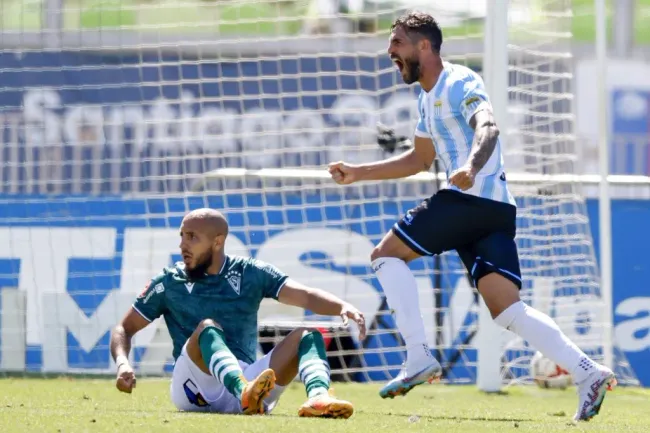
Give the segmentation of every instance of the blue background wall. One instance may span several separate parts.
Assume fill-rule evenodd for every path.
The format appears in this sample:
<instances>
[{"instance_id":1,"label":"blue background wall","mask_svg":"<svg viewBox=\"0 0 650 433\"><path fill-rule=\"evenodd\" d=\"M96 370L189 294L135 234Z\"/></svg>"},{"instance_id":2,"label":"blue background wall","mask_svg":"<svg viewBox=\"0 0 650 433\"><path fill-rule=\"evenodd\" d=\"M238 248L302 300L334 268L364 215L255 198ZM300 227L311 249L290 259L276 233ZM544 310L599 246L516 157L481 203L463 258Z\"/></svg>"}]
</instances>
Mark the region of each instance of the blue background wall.
<instances>
[{"instance_id":1,"label":"blue background wall","mask_svg":"<svg viewBox=\"0 0 650 433\"><path fill-rule=\"evenodd\" d=\"M169 217L170 213L181 214L186 210L207 205L218 209L239 208L244 203L248 203L248 210L229 213L229 218L233 234L249 246L254 256L259 246L284 229L279 228L268 230L267 225L276 227L327 222L329 227L336 227L366 235L375 243L396 217L415 203L387 201L358 206L343 213L341 207L335 204L341 198L332 196L325 201L319 196L242 195L235 194L227 196L211 196L204 198L131 199L118 197L86 198L69 202L65 200L43 201L41 197L12 197L16 204L0 206L0 225L9 224L12 228L45 226L50 227L75 227L80 228L109 227L117 230L115 257L111 259L74 258L69 261L67 291L86 315L91 316L108 293L121 287L120 272L122 264L123 233L129 227L173 228L180 224L181 216ZM613 204L614 292L614 312L621 303L633 299L637 305L647 305L633 315L615 314L615 328L623 348L635 347L625 352L639 379L646 385L650 385L650 372L646 367L650 359L650 294L647 286L650 276L646 249L650 242L650 234L646 228L650 215L650 201L615 200ZM68 365L72 368L108 368L108 332L91 352L85 353L71 335L68 341ZM306 246L302 260L315 268L327 268L335 272L348 273L365 278L372 273L368 266L336 267L318 248ZM0 287L17 287L20 270L20 259L7 257L0 259ZM29 370L40 370L42 363L40 347L28 347L27 362ZM598 224L597 201L590 200L587 204L592 232L598 247ZM391 347L397 343L390 337L385 335L380 341L368 340L368 347L380 346ZM471 378L473 374L461 361L452 373L458 377ZM282 212L282 205L310 204L309 209L295 212ZM381 216L379 220L363 223L348 223L362 215L369 220ZM454 258L443 262L447 269L458 269L459 265ZM457 284L453 278L443 280L443 288L452 289ZM397 366L401 361L398 355L388 355L388 362ZM382 361L369 354L365 362L374 365ZM66 215L54 223L44 218L49 215ZM375 279L367 279L379 293L381 289ZM415 268L431 267L430 262L423 260ZM389 318L385 324L389 328L394 325ZM476 317L467 317L468 323L474 321ZM178 256L171 255L170 260L179 260ZM474 359L474 355L470 350L468 359ZM443 301L448 306L449 299Z\"/></svg>"}]
</instances>

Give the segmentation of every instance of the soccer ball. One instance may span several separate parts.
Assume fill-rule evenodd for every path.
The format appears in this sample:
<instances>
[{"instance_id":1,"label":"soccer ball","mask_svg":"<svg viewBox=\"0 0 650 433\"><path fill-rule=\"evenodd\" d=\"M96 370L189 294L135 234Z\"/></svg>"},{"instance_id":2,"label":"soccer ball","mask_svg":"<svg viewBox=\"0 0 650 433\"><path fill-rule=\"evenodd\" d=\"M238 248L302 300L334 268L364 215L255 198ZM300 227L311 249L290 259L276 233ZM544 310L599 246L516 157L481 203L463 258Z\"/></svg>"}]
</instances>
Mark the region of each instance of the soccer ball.
<instances>
[{"instance_id":1,"label":"soccer ball","mask_svg":"<svg viewBox=\"0 0 650 433\"><path fill-rule=\"evenodd\" d=\"M533 356L530 363L531 375L537 385L541 388L565 389L572 384L572 379L569 373L551 360L538 351Z\"/></svg>"}]
</instances>

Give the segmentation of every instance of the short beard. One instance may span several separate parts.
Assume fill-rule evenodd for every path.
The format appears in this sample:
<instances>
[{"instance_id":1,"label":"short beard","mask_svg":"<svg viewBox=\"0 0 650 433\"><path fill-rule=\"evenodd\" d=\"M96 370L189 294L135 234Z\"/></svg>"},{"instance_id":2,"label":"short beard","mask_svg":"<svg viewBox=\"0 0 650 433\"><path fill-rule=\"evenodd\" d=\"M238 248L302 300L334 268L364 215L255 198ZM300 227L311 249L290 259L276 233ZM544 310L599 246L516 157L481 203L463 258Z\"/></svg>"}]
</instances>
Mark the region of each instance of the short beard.
<instances>
[{"instance_id":1,"label":"short beard","mask_svg":"<svg viewBox=\"0 0 650 433\"><path fill-rule=\"evenodd\" d=\"M212 250L210 250L200 256L197 264L194 268L190 269L186 267L185 272L190 280L196 280L201 278L205 276L207 270L212 262L213 255Z\"/></svg>"},{"instance_id":2,"label":"short beard","mask_svg":"<svg viewBox=\"0 0 650 433\"><path fill-rule=\"evenodd\" d=\"M404 82L408 85L412 84L419 80L421 71L419 59L415 59L409 59L404 61L405 65L408 70L408 74L405 78L403 75Z\"/></svg>"}]
</instances>

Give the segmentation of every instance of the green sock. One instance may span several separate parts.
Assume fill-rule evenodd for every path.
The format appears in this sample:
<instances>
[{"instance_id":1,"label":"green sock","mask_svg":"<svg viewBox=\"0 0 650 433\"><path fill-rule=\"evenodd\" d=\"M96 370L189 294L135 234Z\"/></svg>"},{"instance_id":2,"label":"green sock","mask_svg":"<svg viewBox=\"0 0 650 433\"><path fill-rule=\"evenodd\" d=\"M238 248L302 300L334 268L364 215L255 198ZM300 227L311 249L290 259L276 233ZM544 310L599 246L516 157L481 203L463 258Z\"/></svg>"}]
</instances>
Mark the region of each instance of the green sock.
<instances>
[{"instance_id":1,"label":"green sock","mask_svg":"<svg viewBox=\"0 0 650 433\"><path fill-rule=\"evenodd\" d=\"M242 371L236 358L228 348L225 342L225 336L222 330L212 326L206 328L199 334L199 345L203 359L212 375L233 395L239 399L246 384Z\"/></svg>"},{"instance_id":2,"label":"green sock","mask_svg":"<svg viewBox=\"0 0 650 433\"><path fill-rule=\"evenodd\" d=\"M300 342L298 351L299 361L298 369L300 378L305 386L308 398L310 398L323 393L327 393L330 386L330 370L327 360L324 340L320 332L315 331L305 334Z\"/></svg>"}]
</instances>

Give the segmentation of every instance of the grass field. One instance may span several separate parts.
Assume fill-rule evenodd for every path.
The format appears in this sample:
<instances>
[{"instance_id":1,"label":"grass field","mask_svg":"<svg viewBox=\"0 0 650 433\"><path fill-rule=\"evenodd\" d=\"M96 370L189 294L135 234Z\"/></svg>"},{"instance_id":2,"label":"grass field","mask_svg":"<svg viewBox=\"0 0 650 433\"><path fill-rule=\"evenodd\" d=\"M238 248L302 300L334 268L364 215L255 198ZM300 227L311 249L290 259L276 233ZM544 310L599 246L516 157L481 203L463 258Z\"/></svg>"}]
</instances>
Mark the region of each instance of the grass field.
<instances>
[{"instance_id":1,"label":"grass field","mask_svg":"<svg viewBox=\"0 0 650 433\"><path fill-rule=\"evenodd\" d=\"M2 379L0 383L0 432L131 432L259 432L274 431L373 433L390 432L490 433L519 432L650 432L650 390L618 388L608 395L600 415L590 422L576 425L570 421L577 403L575 390L542 390L535 387L514 387L500 395L486 395L469 386L423 385L404 398L381 400L377 394L379 385L335 384L336 394L353 402L357 409L349 420L303 419L297 417L297 408L305 399L303 385L296 383L290 386L272 415L250 417L226 415L178 413L169 401L169 386L166 380L141 380L132 395L118 393L111 380L59 379Z\"/></svg>"}]
</instances>

